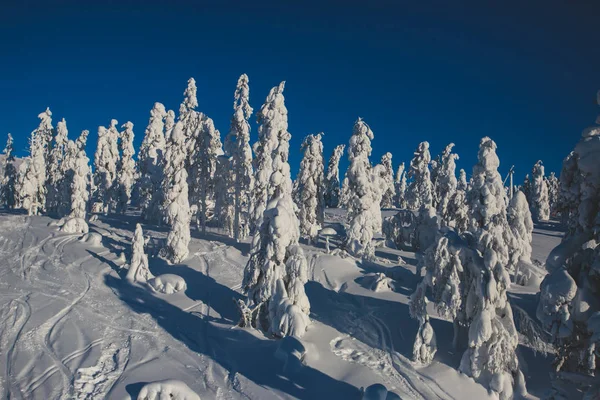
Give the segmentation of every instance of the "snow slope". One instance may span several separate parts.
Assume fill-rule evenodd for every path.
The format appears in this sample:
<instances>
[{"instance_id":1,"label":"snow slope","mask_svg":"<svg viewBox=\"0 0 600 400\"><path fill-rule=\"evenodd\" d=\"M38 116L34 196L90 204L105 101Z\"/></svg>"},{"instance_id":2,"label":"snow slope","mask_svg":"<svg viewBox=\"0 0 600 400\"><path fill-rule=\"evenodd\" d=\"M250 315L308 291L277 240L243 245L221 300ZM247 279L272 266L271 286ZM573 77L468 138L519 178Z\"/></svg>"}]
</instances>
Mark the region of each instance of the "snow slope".
<instances>
[{"instance_id":1,"label":"snow slope","mask_svg":"<svg viewBox=\"0 0 600 400\"><path fill-rule=\"evenodd\" d=\"M90 225L90 232L102 235L102 244L79 242L79 235L60 233L49 218L0 213L0 328L0 396L13 399L135 399L145 383L169 379L183 381L203 399L360 399L360 389L379 382L405 399L436 399L489 398L484 388L456 371L461 357L452 350L452 324L445 320L433 319L439 349L434 362L426 368L418 368L409 360L418 323L408 317L408 298L417 284L415 254L381 247L376 250L377 262L366 263L325 253L322 240L316 247L304 245L310 267L306 292L310 300L312 324L302 340L306 352L301 369L285 368L283 360L275 355L280 342L268 339L255 330L235 328L239 316L233 300L241 298L239 290L250 244L236 243L214 231L201 236L193 231L189 258L181 264L169 265L157 256L167 232L160 228L144 225L151 272L156 276L167 273L181 276L187 283L185 291L169 295L154 292L146 286L128 283L121 252L130 258L130 240L139 216L102 217ZM532 399L544 395L551 359L520 346ZM533 258L543 261L548 251L561 240L557 226L538 226L534 233ZM533 317L536 303L535 288L514 287L510 298L515 304ZM390 290L373 291L369 283L376 272L392 278ZM328 222L338 229L342 210L329 210ZM331 240L333 250L337 241Z\"/></svg>"}]
</instances>

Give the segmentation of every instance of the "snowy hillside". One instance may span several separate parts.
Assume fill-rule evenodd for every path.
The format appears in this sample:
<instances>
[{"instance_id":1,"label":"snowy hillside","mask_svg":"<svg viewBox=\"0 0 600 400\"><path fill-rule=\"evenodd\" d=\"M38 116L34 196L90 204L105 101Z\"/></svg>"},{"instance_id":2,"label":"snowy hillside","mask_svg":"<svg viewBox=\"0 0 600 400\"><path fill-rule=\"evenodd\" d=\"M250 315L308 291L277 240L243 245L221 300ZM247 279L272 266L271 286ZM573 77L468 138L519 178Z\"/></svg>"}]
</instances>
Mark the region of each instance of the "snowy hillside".
<instances>
[{"instance_id":1,"label":"snowy hillside","mask_svg":"<svg viewBox=\"0 0 600 400\"><path fill-rule=\"evenodd\" d=\"M184 382L203 399L361 399L360 389L379 382L404 399L492 399L485 388L457 370L461 357L452 348L452 323L439 318L431 319L437 335L438 352L433 363L423 368L411 361L418 321L409 318L408 301L419 280L415 275L416 254L382 247L376 248L374 261L360 261L326 253L323 234L315 246L301 242L310 266L305 290L309 300L311 324L299 344L293 340L273 341L256 329L235 327L240 317L234 300L242 299L241 285L250 247L249 240L238 243L212 228L206 234L192 233L187 260L171 266L158 256L168 232L151 225L144 226L150 272L155 276L172 273L183 278L188 288L176 294L157 293L145 284L131 283L125 279L133 234L139 215L105 216L89 224L89 235L67 234L58 231L55 220L42 216L27 216L18 212L5 212L0 215L0 344L0 386L3 398L20 399L135 399L145 383L172 378ZM518 350L530 398L541 397L548 388L551 357L532 351L523 336ZM555 223L538 224L533 235L533 260L544 261L550 250L560 243L562 233ZM508 294L514 306L535 317L538 288L512 285ZM345 211L329 208L324 225L338 228ZM333 236L329 242L334 253L339 241Z\"/></svg>"}]
</instances>

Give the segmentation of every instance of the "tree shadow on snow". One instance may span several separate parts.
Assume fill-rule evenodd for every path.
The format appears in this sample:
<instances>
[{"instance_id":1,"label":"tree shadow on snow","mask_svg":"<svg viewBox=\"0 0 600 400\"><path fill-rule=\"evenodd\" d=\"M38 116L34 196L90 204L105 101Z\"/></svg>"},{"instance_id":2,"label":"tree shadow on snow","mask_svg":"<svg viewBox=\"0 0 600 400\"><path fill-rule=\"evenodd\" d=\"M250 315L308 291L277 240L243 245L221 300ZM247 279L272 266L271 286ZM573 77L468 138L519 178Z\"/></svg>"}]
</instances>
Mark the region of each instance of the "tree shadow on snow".
<instances>
[{"instance_id":1,"label":"tree shadow on snow","mask_svg":"<svg viewBox=\"0 0 600 400\"><path fill-rule=\"evenodd\" d=\"M413 293L419 281L419 278L409 270L402 266L387 267L376 263L362 260L364 261L357 261L356 264L365 274L374 273L382 273L393 280L394 280L394 291L401 294L408 296Z\"/></svg>"},{"instance_id":2,"label":"tree shadow on snow","mask_svg":"<svg viewBox=\"0 0 600 400\"><path fill-rule=\"evenodd\" d=\"M228 370L231 384L234 384L235 374L241 374L258 385L270 387L300 399L359 399L360 393L354 386L334 379L319 371L306 366L296 373L288 374L284 372L282 363L272 356L277 348L277 341L259 339L243 329L234 329L215 326L206 319L184 311L153 295L144 289L130 285L127 281L108 275L104 277L106 285L135 312L152 316L159 325L175 338L183 343L191 350L208 356ZM196 290L198 295L202 292L222 296L229 300L239 294L209 278L193 282L199 286ZM134 399L141 388L140 383L128 386L127 390Z\"/></svg>"},{"instance_id":3,"label":"tree shadow on snow","mask_svg":"<svg viewBox=\"0 0 600 400\"><path fill-rule=\"evenodd\" d=\"M247 256L250 251L251 244L246 242L237 242L235 239L223 234L207 231L203 233L199 230L195 229L190 231L192 238L204 240L209 241L214 241L219 242L227 246L234 247L243 254L241 255Z\"/></svg>"}]
</instances>

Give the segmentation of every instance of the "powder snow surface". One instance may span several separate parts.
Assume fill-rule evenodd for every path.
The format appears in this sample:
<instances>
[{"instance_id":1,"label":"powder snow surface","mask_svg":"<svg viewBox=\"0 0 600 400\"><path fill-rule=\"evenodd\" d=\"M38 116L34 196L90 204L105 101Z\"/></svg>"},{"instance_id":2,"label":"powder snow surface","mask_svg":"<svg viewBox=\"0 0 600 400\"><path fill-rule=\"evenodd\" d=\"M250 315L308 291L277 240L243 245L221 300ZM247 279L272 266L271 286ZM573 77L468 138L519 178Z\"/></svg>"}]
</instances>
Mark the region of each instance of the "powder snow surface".
<instances>
[{"instance_id":1,"label":"powder snow surface","mask_svg":"<svg viewBox=\"0 0 600 400\"><path fill-rule=\"evenodd\" d=\"M488 399L488 391L457 371L461 356L452 349L452 324L439 318L430 320L438 339L438 350L434 362L424 369L410 362L418 322L409 318L407 302L417 283L415 254L379 247L374 261L366 263L325 253L323 239L315 246L303 246L309 262L309 281L305 287L311 306L312 323L303 339L289 351L290 356L281 357L284 346L254 330L237 328L238 315L234 299L241 299L240 288L249 245L248 241L238 244L215 231L202 236L193 231L189 257L181 264L169 265L157 256L166 232L144 225L144 233L151 238L146 247L152 275L172 274L182 277L188 288L170 295L154 292L147 286L126 281L126 265L119 255L123 252L130 258L130 239L139 216L102 217L89 225L88 242L78 240L82 235L59 232L49 218L1 213L0 222L0 397L14 399L136 399L147 383L177 379L203 399L361 399L360 388L379 383L405 399ZM540 398L547 387L551 359L520 345L530 398ZM559 242L561 234L555 226L541 226L534 231L533 258L543 262L549 251ZM511 300L523 309L534 314L537 288L512 287ZM375 292L361 278L381 273L395 281L392 289ZM344 212L340 210L328 210L326 226L338 227ZM160 390L175 391L184 386L168 381ZM338 243L331 240L331 249L334 253Z\"/></svg>"}]
</instances>

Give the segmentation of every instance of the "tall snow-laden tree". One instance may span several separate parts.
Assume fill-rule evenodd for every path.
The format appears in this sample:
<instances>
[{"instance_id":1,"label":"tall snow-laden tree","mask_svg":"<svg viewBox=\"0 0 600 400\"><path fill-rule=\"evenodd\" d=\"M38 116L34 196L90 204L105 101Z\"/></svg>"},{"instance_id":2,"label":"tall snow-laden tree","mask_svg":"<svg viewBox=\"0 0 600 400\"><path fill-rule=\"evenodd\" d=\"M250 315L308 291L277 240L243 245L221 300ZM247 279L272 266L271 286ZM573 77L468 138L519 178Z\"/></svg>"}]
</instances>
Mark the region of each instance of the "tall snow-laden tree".
<instances>
[{"instance_id":1,"label":"tall snow-laden tree","mask_svg":"<svg viewBox=\"0 0 600 400\"><path fill-rule=\"evenodd\" d=\"M454 218L453 214L449 211L449 204L453 196L457 189L458 184L455 173L456 167L455 161L459 158L457 154L453 153L452 152L455 143L449 143L438 158L439 166L435 188L435 195L437 206L437 212L442 218L443 225L450 226L453 222Z\"/></svg>"},{"instance_id":2,"label":"tall snow-laden tree","mask_svg":"<svg viewBox=\"0 0 600 400\"><path fill-rule=\"evenodd\" d=\"M94 212L108 213L110 211L111 195L116 175L116 166L114 154L112 154L111 136L105 126L100 126L98 130L98 138L96 151L94 159L94 182L96 189L94 196L94 204L93 208Z\"/></svg>"},{"instance_id":3,"label":"tall snow-laden tree","mask_svg":"<svg viewBox=\"0 0 600 400\"><path fill-rule=\"evenodd\" d=\"M120 140L121 158L119 161L117 172L117 212L121 213L125 213L130 202L131 198L132 188L135 182L136 171L135 168L135 162L133 158L135 152L133 142L134 138L133 123L129 122L122 125L123 130L120 135Z\"/></svg>"},{"instance_id":4,"label":"tall snow-laden tree","mask_svg":"<svg viewBox=\"0 0 600 400\"><path fill-rule=\"evenodd\" d=\"M554 172L551 172L546 181L548 189L548 194L550 210L550 216L556 215L558 206L558 201L559 195L560 185L559 181Z\"/></svg>"},{"instance_id":5,"label":"tall snow-laden tree","mask_svg":"<svg viewBox=\"0 0 600 400\"><path fill-rule=\"evenodd\" d=\"M465 170L464 169L460 169L459 173L459 177L457 183L457 188L458 190L462 190L466 192L468 189L468 183Z\"/></svg>"},{"instance_id":6,"label":"tall snow-laden tree","mask_svg":"<svg viewBox=\"0 0 600 400\"><path fill-rule=\"evenodd\" d=\"M297 185L296 188L297 192L295 196L298 202L298 214L301 235L309 237L313 241L317 239L319 231L324 220L324 182L323 147L321 140L321 134L315 135L307 135L303 143L302 148L304 154L296 181Z\"/></svg>"},{"instance_id":7,"label":"tall snow-laden tree","mask_svg":"<svg viewBox=\"0 0 600 400\"><path fill-rule=\"evenodd\" d=\"M37 129L32 132L29 143L30 145L30 157L24 173L19 195L22 208L26 209L29 215L37 215L44 211L46 202L47 158L48 144L51 140L53 133L52 122L51 118L52 114L48 108L45 112L39 114L40 123Z\"/></svg>"},{"instance_id":8,"label":"tall snow-laden tree","mask_svg":"<svg viewBox=\"0 0 600 400\"><path fill-rule=\"evenodd\" d=\"M3 176L2 184L1 201L4 206L9 209L14 209L17 203L17 199L18 195L16 191L17 179L17 171L15 165L15 157L13 151L13 139L11 134L9 132L7 139L6 146L3 152L5 159L4 178Z\"/></svg>"},{"instance_id":9,"label":"tall snow-laden tree","mask_svg":"<svg viewBox=\"0 0 600 400\"><path fill-rule=\"evenodd\" d=\"M575 381L585 382L586 398L597 398L600 394L597 385L589 386L589 377L598 376L600 368L600 304L598 300L600 285L598 278L600 270L600 168L600 116L594 125L584 130L581 138L574 149L564 161L560 179L562 197L568 207L564 209L569 215L569 229L562 241L549 255L545 265L549 273L540 286L540 300L537 311L537 316L551 336L557 352L554 364L555 370L580 374L579 376L571 374ZM600 91L598 100L600 105Z\"/></svg>"},{"instance_id":10,"label":"tall snow-laden tree","mask_svg":"<svg viewBox=\"0 0 600 400\"><path fill-rule=\"evenodd\" d=\"M394 183L395 189L395 195L394 202L395 206L402 209L406 208L405 194L407 185L406 180L405 166L404 162L399 165L397 170Z\"/></svg>"},{"instance_id":11,"label":"tall snow-laden tree","mask_svg":"<svg viewBox=\"0 0 600 400\"><path fill-rule=\"evenodd\" d=\"M47 175L46 188L47 192L46 201L46 211L54 215L61 217L65 214L61 211L64 200L61 197L61 182L64 178L61 164L65 155L66 147L68 139L68 133L65 118L58 122L52 142L49 144L50 148L47 163Z\"/></svg>"},{"instance_id":12,"label":"tall snow-laden tree","mask_svg":"<svg viewBox=\"0 0 600 400\"><path fill-rule=\"evenodd\" d=\"M381 216L374 215L374 205L379 211L379 203L373 204L373 194L375 190L372 178L372 168L369 159L372 150L371 141L374 137L370 127L360 118L354 123L353 134L349 142L348 153L350 164L346 173L346 177L348 184L348 198L347 207L350 226L347 233L345 248L355 256L369 258L374 256L374 248L372 243L373 233L373 218L381 220Z\"/></svg>"},{"instance_id":13,"label":"tall snow-laden tree","mask_svg":"<svg viewBox=\"0 0 600 400\"><path fill-rule=\"evenodd\" d=\"M188 198L188 191L187 174L185 166L187 153L185 147L185 138L183 132L183 124L180 120L172 130L165 155L165 170L163 183L164 201L163 205L164 209L163 213L165 220L171 227L167 238L165 253L167 259L173 263L179 263L185 259L189 253L188 247L190 240L190 210Z\"/></svg>"},{"instance_id":14,"label":"tall snow-laden tree","mask_svg":"<svg viewBox=\"0 0 600 400\"><path fill-rule=\"evenodd\" d=\"M271 121L269 136L274 142L271 153L271 175L268 182L267 190L268 202L260 222L260 227L253 241L252 254L244 272L243 288L248 293L248 304L245 309L250 307L254 310L250 321L242 321L243 324L251 324L277 337L292 336L301 337L305 332L310 322L309 317L310 305L304 290L308 275L307 262L302 249L298 244L300 233L298 220L292 198L292 184L288 160L290 135L287 129L287 112L285 108L283 95L284 81L278 87L273 89L268 98L277 105L272 109L277 115ZM264 105L261 113L267 110Z\"/></svg>"},{"instance_id":15,"label":"tall snow-laden tree","mask_svg":"<svg viewBox=\"0 0 600 400\"><path fill-rule=\"evenodd\" d=\"M544 167L541 160L534 165L532 172L533 181L531 187L531 201L530 205L532 210L533 218L537 221L544 220L548 220L550 216L550 210L548 188L544 179Z\"/></svg>"},{"instance_id":16,"label":"tall snow-laden tree","mask_svg":"<svg viewBox=\"0 0 600 400\"><path fill-rule=\"evenodd\" d=\"M253 163L255 174L253 193L250 215L251 227L252 232L259 228L261 220L269 198L268 193L269 180L273 171L273 160L272 155L278 143L278 135L283 131L287 132L287 110L284 103L283 96L284 83L282 82L279 86L273 87L270 91L265 102L257 114L257 119L259 124L258 133L259 138L253 147L255 156Z\"/></svg>"},{"instance_id":17,"label":"tall snow-laden tree","mask_svg":"<svg viewBox=\"0 0 600 400\"><path fill-rule=\"evenodd\" d=\"M383 194L381 201L380 208L389 208L393 207L394 199L396 193L394 183L394 174L392 164L392 154L388 152L383 155L381 159L380 164L382 166L380 179L381 179Z\"/></svg>"},{"instance_id":18,"label":"tall snow-laden tree","mask_svg":"<svg viewBox=\"0 0 600 400\"><path fill-rule=\"evenodd\" d=\"M154 106L150 113L150 118L138 155L137 168L139 175L135 189L135 193L134 198L141 208L143 219L148 222L157 223L161 221L160 207L163 201L162 196L162 165L165 148L164 122L163 121L167 114L163 105L157 102Z\"/></svg>"},{"instance_id":19,"label":"tall snow-laden tree","mask_svg":"<svg viewBox=\"0 0 600 400\"><path fill-rule=\"evenodd\" d=\"M138 222L132 240L132 252L131 259L126 277L126 279L132 282L137 282L144 283L153 278L154 277L149 270L148 258L144 250L144 246L145 242L141 225Z\"/></svg>"},{"instance_id":20,"label":"tall snow-laden tree","mask_svg":"<svg viewBox=\"0 0 600 400\"><path fill-rule=\"evenodd\" d=\"M195 138L194 159L189 180L194 188L197 196L192 196L194 204L198 205L197 224L205 233L208 214L208 209L209 201L214 201L215 195L215 173L217 166L217 157L223 154L219 131L215 128L213 120L200 114L196 114L198 119L198 127L199 133Z\"/></svg>"},{"instance_id":21,"label":"tall snow-laden tree","mask_svg":"<svg viewBox=\"0 0 600 400\"><path fill-rule=\"evenodd\" d=\"M410 169L407 176L412 179L407 189L406 199L408 208L412 210L418 210L432 205L433 197L429 166L431 159L428 142L421 142L414 154L414 158L411 160Z\"/></svg>"},{"instance_id":22,"label":"tall snow-laden tree","mask_svg":"<svg viewBox=\"0 0 600 400\"><path fill-rule=\"evenodd\" d=\"M325 178L325 190L324 199L326 207L337 208L340 203L340 196L341 194L339 172L339 163L345 149L345 145L342 144L335 147L330 158L329 157L327 172Z\"/></svg>"},{"instance_id":23,"label":"tall snow-laden tree","mask_svg":"<svg viewBox=\"0 0 600 400\"><path fill-rule=\"evenodd\" d=\"M526 174L524 181L520 188L523 193L525 194L526 198L527 201L529 205L533 204L533 200L532 195L533 189L529 174Z\"/></svg>"},{"instance_id":24,"label":"tall snow-laden tree","mask_svg":"<svg viewBox=\"0 0 600 400\"><path fill-rule=\"evenodd\" d=\"M232 170L230 153L231 145L230 141L226 140L224 148L225 154L217 157L215 176L215 196L214 217L217 221L219 225L230 238L234 235L234 221L235 211L234 206L235 184L235 176Z\"/></svg>"},{"instance_id":25,"label":"tall snow-laden tree","mask_svg":"<svg viewBox=\"0 0 600 400\"><path fill-rule=\"evenodd\" d=\"M202 119L195 110L198 107L196 82L194 78L189 78L184 93L184 99L180 105L178 122L179 120L182 124L182 128L185 141L185 145L187 153L186 167L189 176L191 173L191 167L195 161L195 150L196 146L195 142L198 131L198 125Z\"/></svg>"},{"instance_id":26,"label":"tall snow-laden tree","mask_svg":"<svg viewBox=\"0 0 600 400\"><path fill-rule=\"evenodd\" d=\"M533 222L530 211L525 196L522 192L517 191L513 196L509 203L507 210L507 217L514 239L510 247L511 264L516 265L521 260L531 263Z\"/></svg>"},{"instance_id":27,"label":"tall snow-laden tree","mask_svg":"<svg viewBox=\"0 0 600 400\"><path fill-rule=\"evenodd\" d=\"M165 141L165 142L169 140L170 135L175 125L175 114L173 110L168 110L166 113L164 121Z\"/></svg>"},{"instance_id":28,"label":"tall snow-laden tree","mask_svg":"<svg viewBox=\"0 0 600 400\"><path fill-rule=\"evenodd\" d=\"M89 165L89 159L86 153L85 148L89 131L84 130L75 142L68 140L67 151L63 164L65 168L63 185L63 197L69 197L68 202L68 211L67 220L61 229L63 232L72 233L87 233L88 227L86 220L87 206L90 195L88 185L91 173Z\"/></svg>"},{"instance_id":29,"label":"tall snow-laden tree","mask_svg":"<svg viewBox=\"0 0 600 400\"><path fill-rule=\"evenodd\" d=\"M250 232L250 211L251 197L253 186L252 150L250 144L250 126L248 122L253 110L249 103L249 82L247 74L242 74L238 80L234 96L234 112L231 122L229 135L232 145L230 157L231 157L231 168L234 178L234 223L233 221L234 238L238 241L247 237Z\"/></svg>"}]
</instances>

